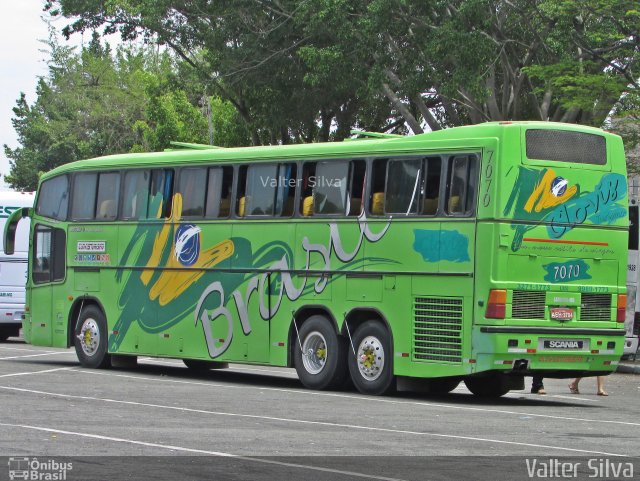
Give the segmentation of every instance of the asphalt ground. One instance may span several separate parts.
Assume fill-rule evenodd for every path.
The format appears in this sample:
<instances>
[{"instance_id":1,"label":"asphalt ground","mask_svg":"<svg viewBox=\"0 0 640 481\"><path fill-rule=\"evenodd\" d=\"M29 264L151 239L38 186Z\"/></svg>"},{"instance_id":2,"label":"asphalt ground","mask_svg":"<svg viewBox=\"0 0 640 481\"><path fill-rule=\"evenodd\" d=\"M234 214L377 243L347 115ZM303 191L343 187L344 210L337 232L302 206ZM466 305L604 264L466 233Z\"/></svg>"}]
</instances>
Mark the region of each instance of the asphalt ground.
<instances>
[{"instance_id":1,"label":"asphalt ground","mask_svg":"<svg viewBox=\"0 0 640 481\"><path fill-rule=\"evenodd\" d=\"M571 479L633 479L640 475L639 445L640 411L640 376L617 373L606 378L607 397L596 396L595 379L584 379L580 386L582 395L569 394L568 380L545 379L546 397L516 390L499 399L488 401L474 397L462 384L449 395L437 397L416 393L400 393L383 397L365 396L353 391L320 392L303 389L293 369L239 365L201 375L192 374L179 360L142 358L133 369L90 370L79 366L74 351L35 347L12 340L0 345L0 456L7 456L6 465L0 458L0 479L9 479L10 470L2 468L19 458L73 462L75 468L67 473L65 479L407 479L526 479L554 477L554 460L561 458ZM632 478L624 476L623 467L632 468Z\"/></svg>"}]
</instances>

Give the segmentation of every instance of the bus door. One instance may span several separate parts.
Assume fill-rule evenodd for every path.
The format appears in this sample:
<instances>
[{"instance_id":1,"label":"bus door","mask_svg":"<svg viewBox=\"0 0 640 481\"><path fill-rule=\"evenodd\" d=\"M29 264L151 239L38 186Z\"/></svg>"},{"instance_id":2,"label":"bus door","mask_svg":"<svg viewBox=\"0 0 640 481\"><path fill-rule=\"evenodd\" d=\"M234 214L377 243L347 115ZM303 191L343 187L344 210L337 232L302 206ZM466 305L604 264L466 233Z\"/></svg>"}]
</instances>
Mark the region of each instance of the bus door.
<instances>
[{"instance_id":1,"label":"bus door","mask_svg":"<svg viewBox=\"0 0 640 481\"><path fill-rule=\"evenodd\" d=\"M34 303L30 303L31 323L31 342L35 345L57 345L66 346L66 335L60 336L57 342L53 343L54 332L66 333L66 324L67 320L64 314L65 302L64 284L66 268L66 235L63 229L39 223L35 227L33 235L31 280L32 288L31 298L36 298L41 301Z\"/></svg>"}]
</instances>

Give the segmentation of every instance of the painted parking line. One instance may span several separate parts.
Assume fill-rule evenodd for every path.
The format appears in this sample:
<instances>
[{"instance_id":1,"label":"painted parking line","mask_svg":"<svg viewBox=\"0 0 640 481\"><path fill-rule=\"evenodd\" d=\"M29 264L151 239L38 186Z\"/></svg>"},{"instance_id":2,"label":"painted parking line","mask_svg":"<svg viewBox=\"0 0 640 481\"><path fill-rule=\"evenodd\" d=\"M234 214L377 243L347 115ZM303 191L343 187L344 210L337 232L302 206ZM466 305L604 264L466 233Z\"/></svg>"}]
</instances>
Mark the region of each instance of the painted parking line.
<instances>
[{"instance_id":1,"label":"painted parking line","mask_svg":"<svg viewBox=\"0 0 640 481\"><path fill-rule=\"evenodd\" d=\"M123 443L193 454L203 454L222 457L229 457L235 459L270 465L329 473L373 479L384 481L404 481L397 478L391 478L378 476L368 473L363 473L326 468L315 466L284 462L250 457L215 451L204 450L173 445L168 445L116 437L87 433L70 431L30 425L4 423L0 423L0 426L25 429L94 439L119 443Z\"/></svg>"},{"instance_id":2,"label":"painted parking line","mask_svg":"<svg viewBox=\"0 0 640 481\"><path fill-rule=\"evenodd\" d=\"M352 424L317 421L250 414L246 414L190 408L178 406L164 405L90 396L75 395L6 386L0 386L2 390L34 394L67 399L73 399L139 407L175 411L183 413L192 413L233 418L250 419L291 424L317 426L345 429L383 434L405 435L444 439L452 439L484 443L546 449L554 452L559 451L584 454L592 454L610 456L629 456L626 454L614 453L541 444L512 441L480 437L436 433L378 427Z\"/></svg>"},{"instance_id":3,"label":"painted parking line","mask_svg":"<svg viewBox=\"0 0 640 481\"><path fill-rule=\"evenodd\" d=\"M303 388L297 389L275 388L260 386L258 387L208 381L190 381L178 379L172 379L165 375L154 377L139 375L119 374L102 371L77 369L71 371L91 375L97 375L118 377L144 381L202 386L230 389L249 389L317 397L329 397L363 401L367 403L379 403L425 407L434 407L455 410L462 410L486 413L491 413L511 415L519 417L526 416L547 419L577 422L610 424L634 427L640 427L640 422L610 420L594 418L584 418L524 412L469 406L464 406L424 401L411 401L391 399L382 397L366 397L361 395L314 391Z\"/></svg>"},{"instance_id":4,"label":"painted parking line","mask_svg":"<svg viewBox=\"0 0 640 481\"><path fill-rule=\"evenodd\" d=\"M8 350L17 351L36 352L44 352L40 349L24 348L25 347L20 348L0 345L0 350Z\"/></svg>"},{"instance_id":5,"label":"painted parking line","mask_svg":"<svg viewBox=\"0 0 640 481\"><path fill-rule=\"evenodd\" d=\"M0 375L0 378L12 377L38 374L54 372L59 371L69 370L76 369L73 367L66 367L62 368L57 368L44 370L24 372L12 373Z\"/></svg>"},{"instance_id":6,"label":"painted parking line","mask_svg":"<svg viewBox=\"0 0 640 481\"><path fill-rule=\"evenodd\" d=\"M44 356L57 355L68 355L75 354L75 352L59 351L48 351L46 352L42 352L38 354L23 355L15 356L4 357L0 357L0 360L10 360L26 358L40 357Z\"/></svg>"}]
</instances>

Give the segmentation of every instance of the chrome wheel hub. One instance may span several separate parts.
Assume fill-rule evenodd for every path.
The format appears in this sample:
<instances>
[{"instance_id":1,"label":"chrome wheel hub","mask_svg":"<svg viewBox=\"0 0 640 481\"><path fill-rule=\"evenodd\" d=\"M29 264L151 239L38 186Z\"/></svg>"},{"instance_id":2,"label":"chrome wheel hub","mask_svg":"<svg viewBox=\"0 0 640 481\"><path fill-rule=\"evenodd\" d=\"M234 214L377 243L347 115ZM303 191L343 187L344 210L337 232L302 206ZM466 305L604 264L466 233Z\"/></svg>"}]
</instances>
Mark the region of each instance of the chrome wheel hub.
<instances>
[{"instance_id":1,"label":"chrome wheel hub","mask_svg":"<svg viewBox=\"0 0 640 481\"><path fill-rule=\"evenodd\" d=\"M88 318L83 323L78 336L83 352L88 356L92 356L97 352L100 341L100 333L98 324L94 318Z\"/></svg>"},{"instance_id":2,"label":"chrome wheel hub","mask_svg":"<svg viewBox=\"0 0 640 481\"><path fill-rule=\"evenodd\" d=\"M358 347L357 355L358 369L363 378L369 381L373 381L379 378L383 371L385 360L385 356L384 349L380 341L376 337L368 336L363 339Z\"/></svg>"},{"instance_id":3,"label":"chrome wheel hub","mask_svg":"<svg viewBox=\"0 0 640 481\"><path fill-rule=\"evenodd\" d=\"M321 372L326 364L327 354L327 344L323 335L317 331L313 331L304 340L302 347L302 359L305 370L311 374L317 374Z\"/></svg>"}]
</instances>

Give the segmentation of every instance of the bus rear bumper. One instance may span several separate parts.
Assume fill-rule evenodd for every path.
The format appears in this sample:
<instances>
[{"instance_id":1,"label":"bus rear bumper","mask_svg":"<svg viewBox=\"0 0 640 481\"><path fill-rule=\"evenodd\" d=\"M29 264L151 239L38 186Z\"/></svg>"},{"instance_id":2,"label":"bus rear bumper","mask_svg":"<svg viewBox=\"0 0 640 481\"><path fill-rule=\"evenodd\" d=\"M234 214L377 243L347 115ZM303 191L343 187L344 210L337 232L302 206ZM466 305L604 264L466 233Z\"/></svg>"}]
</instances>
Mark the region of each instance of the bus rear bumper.
<instances>
[{"instance_id":1,"label":"bus rear bumper","mask_svg":"<svg viewBox=\"0 0 640 481\"><path fill-rule=\"evenodd\" d=\"M584 376L604 375L615 371L622 356L625 338L624 329L563 328L504 326L481 326L474 330L476 351L473 356L476 372L497 371L522 376L530 376L537 375L562 378Z\"/></svg>"}]
</instances>

